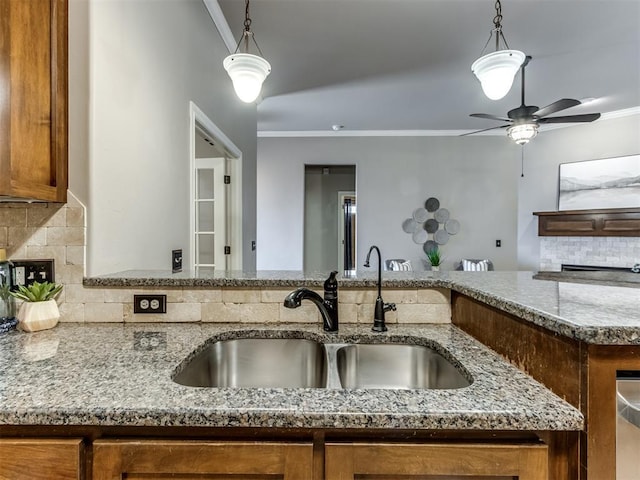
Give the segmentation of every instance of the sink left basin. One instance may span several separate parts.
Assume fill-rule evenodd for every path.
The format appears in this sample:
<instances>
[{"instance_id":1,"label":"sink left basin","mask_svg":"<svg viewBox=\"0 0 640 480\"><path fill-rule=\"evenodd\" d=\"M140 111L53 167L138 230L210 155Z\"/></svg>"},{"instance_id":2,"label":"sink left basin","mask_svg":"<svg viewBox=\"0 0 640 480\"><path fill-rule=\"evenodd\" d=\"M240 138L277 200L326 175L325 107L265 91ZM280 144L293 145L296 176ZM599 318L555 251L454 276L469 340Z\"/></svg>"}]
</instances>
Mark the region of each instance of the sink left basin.
<instances>
[{"instance_id":1,"label":"sink left basin","mask_svg":"<svg viewBox=\"0 0 640 480\"><path fill-rule=\"evenodd\" d=\"M209 345L191 359L173 378L175 382L186 386L201 387L287 388L325 388L327 378L325 349L322 344L307 339L241 338L218 341Z\"/></svg>"}]
</instances>

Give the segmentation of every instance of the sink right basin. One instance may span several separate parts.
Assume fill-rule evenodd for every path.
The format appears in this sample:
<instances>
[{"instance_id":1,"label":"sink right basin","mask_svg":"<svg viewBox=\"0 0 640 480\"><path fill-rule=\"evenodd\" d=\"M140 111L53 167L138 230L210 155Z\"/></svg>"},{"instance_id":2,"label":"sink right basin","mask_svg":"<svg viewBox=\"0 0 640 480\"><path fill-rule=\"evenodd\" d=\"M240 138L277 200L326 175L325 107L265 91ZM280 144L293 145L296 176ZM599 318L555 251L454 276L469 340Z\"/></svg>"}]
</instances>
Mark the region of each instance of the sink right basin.
<instances>
[{"instance_id":1,"label":"sink right basin","mask_svg":"<svg viewBox=\"0 0 640 480\"><path fill-rule=\"evenodd\" d=\"M390 344L354 344L339 348L336 355L337 366L340 382L343 388L414 389L454 389L469 386L471 382L452 364L437 352L430 348L418 345Z\"/></svg>"}]
</instances>

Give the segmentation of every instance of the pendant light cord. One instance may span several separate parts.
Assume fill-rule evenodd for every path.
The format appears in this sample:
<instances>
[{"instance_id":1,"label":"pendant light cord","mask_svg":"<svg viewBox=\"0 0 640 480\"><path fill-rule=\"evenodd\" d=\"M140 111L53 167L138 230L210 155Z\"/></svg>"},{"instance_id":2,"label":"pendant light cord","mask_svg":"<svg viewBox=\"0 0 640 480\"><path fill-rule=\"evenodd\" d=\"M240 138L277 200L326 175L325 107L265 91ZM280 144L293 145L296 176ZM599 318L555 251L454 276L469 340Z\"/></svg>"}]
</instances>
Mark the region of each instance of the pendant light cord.
<instances>
[{"instance_id":1,"label":"pendant light cord","mask_svg":"<svg viewBox=\"0 0 640 480\"><path fill-rule=\"evenodd\" d=\"M252 21L250 17L250 4L249 0L245 0L245 12L244 29L239 40L234 53L237 53L239 50L243 40L245 44L245 53L249 53L249 36L252 39L261 57L265 57L261 50L258 44L254 34L251 30L251 25Z\"/></svg>"},{"instance_id":2,"label":"pendant light cord","mask_svg":"<svg viewBox=\"0 0 640 480\"><path fill-rule=\"evenodd\" d=\"M525 177L524 176L524 151L525 147L523 144L521 147L521 178Z\"/></svg>"},{"instance_id":3,"label":"pendant light cord","mask_svg":"<svg viewBox=\"0 0 640 480\"><path fill-rule=\"evenodd\" d=\"M500 0L496 0L494 7L496 11L496 15L495 15L493 20L494 28L490 31L490 35L481 52L481 56L482 56L495 32L495 50L498 51L501 49L499 43L501 38L507 50L509 49L508 44L502 30L502 26L501 24L503 17L501 9L501 4Z\"/></svg>"}]
</instances>

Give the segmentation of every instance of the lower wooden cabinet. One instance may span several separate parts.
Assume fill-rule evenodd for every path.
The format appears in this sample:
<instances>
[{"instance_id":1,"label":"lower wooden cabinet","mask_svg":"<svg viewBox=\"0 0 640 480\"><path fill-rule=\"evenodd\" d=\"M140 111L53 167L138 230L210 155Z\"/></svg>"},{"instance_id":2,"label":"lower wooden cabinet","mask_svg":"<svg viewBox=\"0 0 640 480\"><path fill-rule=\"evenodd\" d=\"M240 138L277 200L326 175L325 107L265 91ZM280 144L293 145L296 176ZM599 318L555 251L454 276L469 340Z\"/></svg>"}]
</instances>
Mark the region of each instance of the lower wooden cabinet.
<instances>
[{"instance_id":1,"label":"lower wooden cabinet","mask_svg":"<svg viewBox=\"0 0 640 480\"><path fill-rule=\"evenodd\" d=\"M0 439L0 480L78 480L83 478L82 471L84 452L82 439L46 439L34 438L32 439Z\"/></svg>"},{"instance_id":2,"label":"lower wooden cabinet","mask_svg":"<svg viewBox=\"0 0 640 480\"><path fill-rule=\"evenodd\" d=\"M548 480L548 455L547 446L542 444L508 445L480 444L413 444L343 443L328 443L325 448L325 480L426 480L491 479Z\"/></svg>"},{"instance_id":3,"label":"lower wooden cabinet","mask_svg":"<svg viewBox=\"0 0 640 480\"><path fill-rule=\"evenodd\" d=\"M247 480L312 480L313 464L313 443L230 442L220 442L177 440L96 440L93 445L93 480L119 480L123 478L130 480L162 480L179 478L183 480Z\"/></svg>"}]
</instances>

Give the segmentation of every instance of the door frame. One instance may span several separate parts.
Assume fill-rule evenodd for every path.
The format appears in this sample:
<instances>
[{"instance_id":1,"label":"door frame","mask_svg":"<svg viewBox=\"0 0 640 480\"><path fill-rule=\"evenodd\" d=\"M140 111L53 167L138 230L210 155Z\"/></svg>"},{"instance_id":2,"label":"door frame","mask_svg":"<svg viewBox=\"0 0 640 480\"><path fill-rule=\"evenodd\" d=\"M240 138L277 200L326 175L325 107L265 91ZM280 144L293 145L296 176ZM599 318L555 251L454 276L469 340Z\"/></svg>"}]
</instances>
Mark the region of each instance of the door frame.
<instances>
[{"instance_id":1,"label":"door frame","mask_svg":"<svg viewBox=\"0 0 640 480\"><path fill-rule=\"evenodd\" d=\"M338 268L341 273L346 271L344 263L344 232L345 228L344 219L344 200L352 196L355 200L355 207L357 212L357 201L356 190L351 191L338 191ZM354 242L354 261L356 264L356 268L349 272L354 274L357 269L357 213L356 214Z\"/></svg>"},{"instance_id":2,"label":"door frame","mask_svg":"<svg viewBox=\"0 0 640 480\"><path fill-rule=\"evenodd\" d=\"M196 151L195 145L196 125L198 125L202 130L220 143L228 155L227 171L231 178L231 182L227 208L229 213L227 234L230 238L231 254L227 267L232 270L242 270L243 262L242 199L242 152L222 131L194 102L189 101L189 194L190 206L189 210L190 246L186 259L190 269L194 270L195 254L195 237L193 233L195 229L195 204L194 200L196 189L195 169Z\"/></svg>"}]
</instances>

